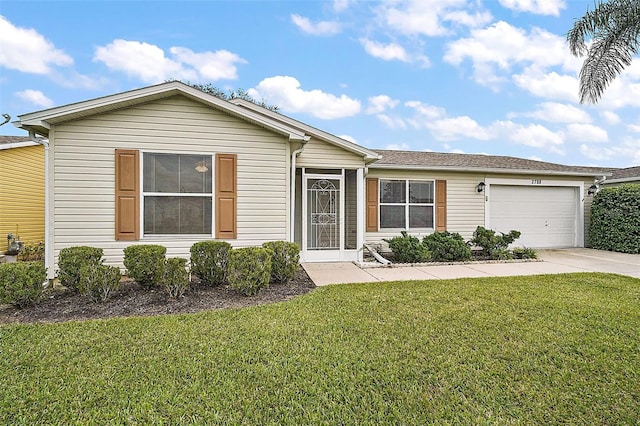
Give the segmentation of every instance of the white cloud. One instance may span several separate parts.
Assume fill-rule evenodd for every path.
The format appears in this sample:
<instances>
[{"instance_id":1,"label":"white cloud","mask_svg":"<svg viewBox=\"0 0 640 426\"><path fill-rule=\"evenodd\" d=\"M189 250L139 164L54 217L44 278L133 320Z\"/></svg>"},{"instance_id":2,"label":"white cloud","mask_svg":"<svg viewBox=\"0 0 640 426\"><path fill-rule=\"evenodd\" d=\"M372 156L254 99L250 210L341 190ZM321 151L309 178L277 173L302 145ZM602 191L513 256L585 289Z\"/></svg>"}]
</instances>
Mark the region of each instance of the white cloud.
<instances>
[{"instance_id":1,"label":"white cloud","mask_svg":"<svg viewBox=\"0 0 640 426\"><path fill-rule=\"evenodd\" d=\"M592 142L599 143L606 142L609 140L607 131L600 127L590 124L568 124L565 139L570 142Z\"/></svg>"},{"instance_id":2,"label":"white cloud","mask_svg":"<svg viewBox=\"0 0 640 426\"><path fill-rule=\"evenodd\" d=\"M275 76L264 79L254 88L248 90L248 94L256 99L268 99L270 103L277 105L285 112L298 112L307 113L322 119L333 119L353 116L359 113L361 109L361 102L344 95L337 96L317 90L306 91L300 88L300 82L292 76Z\"/></svg>"},{"instance_id":3,"label":"white cloud","mask_svg":"<svg viewBox=\"0 0 640 426\"><path fill-rule=\"evenodd\" d=\"M576 102L578 101L579 82L575 76L559 74L556 72L544 72L534 67L529 67L522 73L513 76L514 83L520 88L538 97Z\"/></svg>"},{"instance_id":4,"label":"white cloud","mask_svg":"<svg viewBox=\"0 0 640 426\"><path fill-rule=\"evenodd\" d=\"M403 104L407 107L414 109L417 115L421 117L421 118L432 119L440 118L445 116L446 112L444 108L422 103L423 102L417 101L408 101Z\"/></svg>"},{"instance_id":5,"label":"white cloud","mask_svg":"<svg viewBox=\"0 0 640 426\"><path fill-rule=\"evenodd\" d=\"M341 29L340 24L336 22L326 21L320 21L316 23L312 23L308 18L295 14L291 14L290 16L293 23L302 31L308 34L319 36L327 36L334 35L340 33Z\"/></svg>"},{"instance_id":6,"label":"white cloud","mask_svg":"<svg viewBox=\"0 0 640 426\"><path fill-rule=\"evenodd\" d=\"M528 146L547 150L562 155L566 153L560 148L564 143L564 139L562 133L554 132L543 126L538 124L533 124L525 126L517 125L509 122L505 122L503 128L508 130L508 139L516 143Z\"/></svg>"},{"instance_id":7,"label":"white cloud","mask_svg":"<svg viewBox=\"0 0 640 426\"><path fill-rule=\"evenodd\" d=\"M181 47L170 47L170 53L181 63L190 66L198 72L200 78L209 79L215 81L223 79L233 80L238 78L236 65L248 62L236 54L226 50L210 51L197 53L187 48Z\"/></svg>"},{"instance_id":8,"label":"white cloud","mask_svg":"<svg viewBox=\"0 0 640 426\"><path fill-rule=\"evenodd\" d=\"M640 125L633 124L629 124L625 127L629 130L636 133L640 133Z\"/></svg>"},{"instance_id":9,"label":"white cloud","mask_svg":"<svg viewBox=\"0 0 640 426\"><path fill-rule=\"evenodd\" d=\"M333 3L333 8L335 12L341 12L348 8L354 1L355 0L334 0Z\"/></svg>"},{"instance_id":10,"label":"white cloud","mask_svg":"<svg viewBox=\"0 0 640 426\"><path fill-rule=\"evenodd\" d=\"M225 50L211 51L196 53L187 48L179 47L171 47L169 51L173 58L167 57L163 49L155 45L142 42L117 39L108 45L97 47L94 54L94 61L102 62L112 70L124 72L147 83L158 83L170 79L176 79L200 81L205 80L236 79L237 74L236 64L247 62L237 55Z\"/></svg>"},{"instance_id":11,"label":"white cloud","mask_svg":"<svg viewBox=\"0 0 640 426\"><path fill-rule=\"evenodd\" d=\"M378 114L383 112L388 109L393 109L398 105L399 101L393 99L386 95L380 95L376 96L370 97L368 99L369 105L365 112L368 114Z\"/></svg>"},{"instance_id":12,"label":"white cloud","mask_svg":"<svg viewBox=\"0 0 640 426\"><path fill-rule=\"evenodd\" d=\"M512 113L508 115L509 118L519 116L528 117L555 123L587 123L591 122L591 118L587 112L571 105L552 102L545 102L537 105L538 109L532 112L526 113Z\"/></svg>"},{"instance_id":13,"label":"white cloud","mask_svg":"<svg viewBox=\"0 0 640 426\"><path fill-rule=\"evenodd\" d=\"M15 93L20 98L32 104L36 105L40 107L48 108L54 105L54 102L49 98L44 95L41 91L28 89L21 91Z\"/></svg>"},{"instance_id":14,"label":"white cloud","mask_svg":"<svg viewBox=\"0 0 640 426\"><path fill-rule=\"evenodd\" d=\"M600 162L613 159L623 159L626 161L626 166L635 166L640 164L640 139L628 139L616 146L605 146L601 145L591 146L583 143L580 147L580 153L586 157ZM625 164L622 164L623 168Z\"/></svg>"},{"instance_id":15,"label":"white cloud","mask_svg":"<svg viewBox=\"0 0 640 426\"><path fill-rule=\"evenodd\" d=\"M15 26L4 17L0 15L0 66L10 69L16 70L27 73L40 74L47 74L52 72L54 66L67 67L73 65L73 59L63 51L55 47L55 45L40 34L34 29Z\"/></svg>"},{"instance_id":16,"label":"white cloud","mask_svg":"<svg viewBox=\"0 0 640 426\"><path fill-rule=\"evenodd\" d=\"M607 124L611 125L615 125L619 124L621 120L619 115L613 112L609 111L601 111L600 114L601 116Z\"/></svg>"},{"instance_id":17,"label":"white cloud","mask_svg":"<svg viewBox=\"0 0 640 426\"><path fill-rule=\"evenodd\" d=\"M567 67L574 64L566 58L570 55L566 47L564 38L534 26L529 32L500 20L487 28L471 30L471 37L459 39L447 44L444 60L449 63L457 66L467 59L472 62L474 69L474 78L478 83L489 86L502 79L498 74L508 73L514 66L525 66L534 64L538 69L560 65Z\"/></svg>"},{"instance_id":18,"label":"white cloud","mask_svg":"<svg viewBox=\"0 0 640 426\"><path fill-rule=\"evenodd\" d=\"M385 114L377 114L376 117L384 124L391 129L406 129L407 125L404 119L397 117L391 117Z\"/></svg>"},{"instance_id":19,"label":"white cloud","mask_svg":"<svg viewBox=\"0 0 640 426\"><path fill-rule=\"evenodd\" d=\"M398 44L394 43L384 44L366 39L360 39L360 41L367 53L372 56L385 60L397 60L405 62L410 62L408 55L404 48Z\"/></svg>"},{"instance_id":20,"label":"white cloud","mask_svg":"<svg viewBox=\"0 0 640 426\"><path fill-rule=\"evenodd\" d=\"M461 138L467 138L479 140L489 140L492 136L490 131L480 125L474 120L467 116L461 116L457 117L441 119L425 123L425 127L429 129L436 140L457 140Z\"/></svg>"},{"instance_id":21,"label":"white cloud","mask_svg":"<svg viewBox=\"0 0 640 426\"><path fill-rule=\"evenodd\" d=\"M474 2L469 2L465 0L441 0L435 1L413 0L398 0L385 3L377 9L378 16L384 24L394 30L406 35L442 36L451 33L449 25L461 25L475 27L483 25L491 21L491 14L485 10L478 9Z\"/></svg>"},{"instance_id":22,"label":"white cloud","mask_svg":"<svg viewBox=\"0 0 640 426\"><path fill-rule=\"evenodd\" d=\"M559 16L561 10L567 7L564 0L499 0L499 2L503 7L517 11L526 12L530 12L535 14Z\"/></svg>"}]
</instances>

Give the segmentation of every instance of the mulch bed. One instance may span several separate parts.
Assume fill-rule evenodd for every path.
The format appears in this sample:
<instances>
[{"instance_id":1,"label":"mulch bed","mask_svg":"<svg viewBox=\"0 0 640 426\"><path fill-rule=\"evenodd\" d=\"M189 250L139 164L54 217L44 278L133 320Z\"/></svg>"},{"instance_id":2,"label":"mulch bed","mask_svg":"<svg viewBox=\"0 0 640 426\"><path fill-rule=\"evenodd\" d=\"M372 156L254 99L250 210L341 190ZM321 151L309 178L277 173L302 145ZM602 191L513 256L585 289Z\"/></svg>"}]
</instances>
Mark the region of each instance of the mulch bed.
<instances>
[{"instance_id":1,"label":"mulch bed","mask_svg":"<svg viewBox=\"0 0 640 426\"><path fill-rule=\"evenodd\" d=\"M274 284L262 289L256 296L246 297L228 286L210 287L202 285L196 280L182 298L170 298L163 289L144 289L132 280L123 281L121 286L106 303L93 303L88 298L72 292L61 286L45 291L42 301L37 306L21 309L6 305L0 305L0 324L12 323L61 322L73 320L103 319L116 317L149 316L168 314L191 313L215 309L246 307L284 301L309 292L316 286L301 267L293 279L288 284Z\"/></svg>"}]
</instances>

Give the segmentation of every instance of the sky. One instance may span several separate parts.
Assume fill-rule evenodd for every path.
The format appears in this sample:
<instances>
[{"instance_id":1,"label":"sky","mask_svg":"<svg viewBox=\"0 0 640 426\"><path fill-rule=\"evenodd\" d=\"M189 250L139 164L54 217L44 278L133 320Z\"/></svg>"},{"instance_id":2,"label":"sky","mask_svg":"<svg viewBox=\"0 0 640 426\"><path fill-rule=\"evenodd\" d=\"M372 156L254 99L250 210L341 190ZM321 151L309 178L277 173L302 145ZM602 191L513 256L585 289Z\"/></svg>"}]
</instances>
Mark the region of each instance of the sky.
<instances>
[{"instance_id":1,"label":"sky","mask_svg":"<svg viewBox=\"0 0 640 426\"><path fill-rule=\"evenodd\" d=\"M279 112L368 148L504 155L571 165L622 167L640 166L640 61L636 61L615 80L597 105L581 105L578 101L578 75L583 59L571 56L564 37L575 21L594 5L593 0L403 0L374 1L340 0L130 1L58 1L2 0L0 7L0 112L10 114L14 121L18 115L160 83L172 79L213 85L224 90L244 89L254 98L279 107ZM0 128L2 135L27 135L8 123Z\"/></svg>"}]
</instances>

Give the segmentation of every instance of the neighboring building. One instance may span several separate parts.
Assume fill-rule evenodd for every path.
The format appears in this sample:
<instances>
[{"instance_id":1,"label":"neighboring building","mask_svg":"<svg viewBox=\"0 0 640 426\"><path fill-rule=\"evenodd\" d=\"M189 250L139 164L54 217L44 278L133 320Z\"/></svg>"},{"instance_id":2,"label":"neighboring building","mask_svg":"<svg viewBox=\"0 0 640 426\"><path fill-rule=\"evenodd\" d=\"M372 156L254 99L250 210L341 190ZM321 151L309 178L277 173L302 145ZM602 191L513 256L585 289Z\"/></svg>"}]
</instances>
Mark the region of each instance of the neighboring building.
<instances>
[{"instance_id":1,"label":"neighboring building","mask_svg":"<svg viewBox=\"0 0 640 426\"><path fill-rule=\"evenodd\" d=\"M615 169L611 170L611 176L606 179L601 185L608 186L618 186L622 184L632 183L635 184L640 184L640 166L634 166L636 167L631 167L619 169Z\"/></svg>"},{"instance_id":2,"label":"neighboring building","mask_svg":"<svg viewBox=\"0 0 640 426\"><path fill-rule=\"evenodd\" d=\"M44 153L43 146L33 142L28 137L8 136L0 136L0 252L7 251L7 235L12 234L24 243L36 243L44 240L45 227L44 220Z\"/></svg>"},{"instance_id":3,"label":"neighboring building","mask_svg":"<svg viewBox=\"0 0 640 426\"><path fill-rule=\"evenodd\" d=\"M122 266L123 248L131 244L154 243L165 245L170 256L188 257L192 243L208 239L222 239L237 247L258 245L271 240L291 240L301 244L303 261L360 260L364 241L377 242L406 230L420 236L442 229L460 233L468 239L478 225L500 230L518 229L523 232L520 242L531 247L583 247L591 197L586 194L589 185L607 173L600 168L574 167L508 157L370 150L239 98L227 102L176 81L135 90L19 116L16 126L49 139L49 192L48 264L53 267L61 248L77 245L90 245L104 248L107 263Z\"/></svg>"}]
</instances>

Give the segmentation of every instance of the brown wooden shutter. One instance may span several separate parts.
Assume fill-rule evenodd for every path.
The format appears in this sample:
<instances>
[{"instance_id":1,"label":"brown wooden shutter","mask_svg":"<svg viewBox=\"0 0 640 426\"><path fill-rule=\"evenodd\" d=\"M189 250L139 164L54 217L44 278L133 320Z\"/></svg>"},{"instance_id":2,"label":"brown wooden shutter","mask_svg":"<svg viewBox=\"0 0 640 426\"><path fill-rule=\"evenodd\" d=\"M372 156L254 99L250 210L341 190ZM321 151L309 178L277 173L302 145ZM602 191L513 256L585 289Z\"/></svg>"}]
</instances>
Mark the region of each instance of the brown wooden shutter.
<instances>
[{"instance_id":1,"label":"brown wooden shutter","mask_svg":"<svg viewBox=\"0 0 640 426\"><path fill-rule=\"evenodd\" d=\"M140 183L139 168L139 150L115 149L115 240L139 240L140 206L139 200L140 194L139 181Z\"/></svg>"},{"instance_id":2,"label":"brown wooden shutter","mask_svg":"<svg viewBox=\"0 0 640 426\"><path fill-rule=\"evenodd\" d=\"M446 180L436 180L436 231L441 232L446 231L447 227L447 187Z\"/></svg>"},{"instance_id":3,"label":"brown wooden shutter","mask_svg":"<svg viewBox=\"0 0 640 426\"><path fill-rule=\"evenodd\" d=\"M221 239L233 239L237 238L237 154L216 154L216 161L216 238Z\"/></svg>"},{"instance_id":4,"label":"brown wooden shutter","mask_svg":"<svg viewBox=\"0 0 640 426\"><path fill-rule=\"evenodd\" d=\"M378 178L367 178L366 181L366 232L378 232Z\"/></svg>"}]
</instances>

